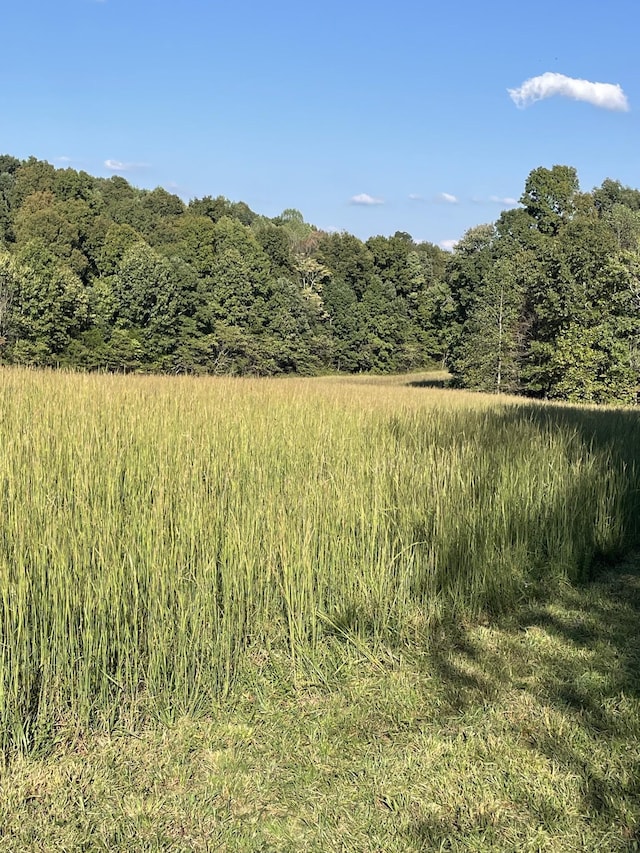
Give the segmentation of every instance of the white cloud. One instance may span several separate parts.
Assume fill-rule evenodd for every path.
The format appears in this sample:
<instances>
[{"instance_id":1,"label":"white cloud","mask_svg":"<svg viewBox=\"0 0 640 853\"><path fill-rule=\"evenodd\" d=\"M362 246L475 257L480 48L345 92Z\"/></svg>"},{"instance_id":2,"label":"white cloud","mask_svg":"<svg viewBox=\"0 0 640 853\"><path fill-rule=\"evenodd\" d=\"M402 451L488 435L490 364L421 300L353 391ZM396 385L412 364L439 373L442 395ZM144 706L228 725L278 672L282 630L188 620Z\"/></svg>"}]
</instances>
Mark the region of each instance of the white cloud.
<instances>
[{"instance_id":1,"label":"white cloud","mask_svg":"<svg viewBox=\"0 0 640 853\"><path fill-rule=\"evenodd\" d=\"M124 162L113 159L108 159L104 161L105 168L115 172L125 172L148 167L148 163L134 163Z\"/></svg>"},{"instance_id":2,"label":"white cloud","mask_svg":"<svg viewBox=\"0 0 640 853\"><path fill-rule=\"evenodd\" d=\"M413 193L409 194L408 198L413 201L424 201L424 197L419 194L416 194Z\"/></svg>"},{"instance_id":3,"label":"white cloud","mask_svg":"<svg viewBox=\"0 0 640 853\"><path fill-rule=\"evenodd\" d=\"M445 192L441 192L443 193L438 194L437 199L439 201L451 204L458 204L458 199L455 195Z\"/></svg>"},{"instance_id":4,"label":"white cloud","mask_svg":"<svg viewBox=\"0 0 640 853\"><path fill-rule=\"evenodd\" d=\"M517 199L510 197L500 197L495 195L491 195L489 199L491 202L507 206L514 206L519 203Z\"/></svg>"},{"instance_id":5,"label":"white cloud","mask_svg":"<svg viewBox=\"0 0 640 853\"><path fill-rule=\"evenodd\" d=\"M440 241L439 246L443 249L448 251L452 251L459 241L460 240L454 239L447 239Z\"/></svg>"},{"instance_id":6,"label":"white cloud","mask_svg":"<svg viewBox=\"0 0 640 853\"><path fill-rule=\"evenodd\" d=\"M610 110L627 111L629 107L626 95L618 84L603 83L568 77L562 74L551 72L547 72L541 75L526 80L519 88L507 90L514 103L520 108L524 108L536 102L556 95L590 103L597 107Z\"/></svg>"},{"instance_id":7,"label":"white cloud","mask_svg":"<svg viewBox=\"0 0 640 853\"><path fill-rule=\"evenodd\" d=\"M361 193L350 198L350 204L357 205L371 206L376 205L380 205L384 203L383 199L373 197L366 193Z\"/></svg>"},{"instance_id":8,"label":"white cloud","mask_svg":"<svg viewBox=\"0 0 640 853\"><path fill-rule=\"evenodd\" d=\"M515 197L504 197L496 195L491 195L488 197L472 196L470 200L473 204L481 205L492 204L499 204L505 207L510 207L517 206L520 202Z\"/></svg>"}]
</instances>

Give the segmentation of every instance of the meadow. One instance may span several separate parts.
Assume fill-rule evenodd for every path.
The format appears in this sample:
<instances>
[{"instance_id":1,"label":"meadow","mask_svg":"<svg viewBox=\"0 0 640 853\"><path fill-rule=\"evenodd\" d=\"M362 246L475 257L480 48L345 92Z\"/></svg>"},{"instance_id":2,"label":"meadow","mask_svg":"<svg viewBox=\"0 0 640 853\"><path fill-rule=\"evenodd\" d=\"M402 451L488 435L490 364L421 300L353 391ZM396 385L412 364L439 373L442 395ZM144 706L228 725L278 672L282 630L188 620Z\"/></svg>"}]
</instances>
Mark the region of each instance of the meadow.
<instances>
[{"instance_id":1,"label":"meadow","mask_svg":"<svg viewBox=\"0 0 640 853\"><path fill-rule=\"evenodd\" d=\"M633 777L638 768L638 687L633 635L638 603L633 559L639 506L640 418L635 410L566 407L447 391L434 376L253 379L76 375L7 369L0 370L0 743L5 759L0 849L336 850L501 849L635 849L640 814ZM588 783L600 766L609 767L596 806ZM244 789L223 793L232 778ZM300 806L300 791L316 792Z\"/></svg>"}]
</instances>

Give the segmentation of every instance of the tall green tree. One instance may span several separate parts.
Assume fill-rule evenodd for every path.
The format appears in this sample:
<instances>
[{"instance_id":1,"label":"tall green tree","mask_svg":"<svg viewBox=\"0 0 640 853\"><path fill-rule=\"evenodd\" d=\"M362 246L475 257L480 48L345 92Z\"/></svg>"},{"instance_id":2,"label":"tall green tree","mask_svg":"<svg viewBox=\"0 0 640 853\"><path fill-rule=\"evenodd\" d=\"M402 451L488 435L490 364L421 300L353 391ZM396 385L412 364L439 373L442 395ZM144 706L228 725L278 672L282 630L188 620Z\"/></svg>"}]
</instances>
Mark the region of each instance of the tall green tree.
<instances>
[{"instance_id":1,"label":"tall green tree","mask_svg":"<svg viewBox=\"0 0 640 853\"><path fill-rule=\"evenodd\" d=\"M457 353L455 368L466 387L497 393L515 393L520 390L520 377L524 347L525 322L524 317L525 294L517 272L517 258L501 257L494 262L476 293L473 304L462 329L462 340Z\"/></svg>"},{"instance_id":2,"label":"tall green tree","mask_svg":"<svg viewBox=\"0 0 640 853\"><path fill-rule=\"evenodd\" d=\"M13 296L11 320L14 338L11 348L10 359L21 363L48 365L65 362L65 352L73 339L89 326L89 303L87 291L78 276L67 266L62 263L41 241L33 240L20 248L15 257L16 289Z\"/></svg>"},{"instance_id":3,"label":"tall green tree","mask_svg":"<svg viewBox=\"0 0 640 853\"><path fill-rule=\"evenodd\" d=\"M535 222L539 231L545 234L556 234L564 223L571 219L575 211L576 198L579 192L579 183L575 168L562 165L555 165L549 170L541 166L530 173L525 184L525 189L520 201Z\"/></svg>"},{"instance_id":4,"label":"tall green tree","mask_svg":"<svg viewBox=\"0 0 640 853\"><path fill-rule=\"evenodd\" d=\"M231 326L252 327L258 332L266 319L264 305L269 293L269 260L252 230L231 217L223 217L214 226L213 235L214 261L210 279L212 294L211 308L216 319L223 320Z\"/></svg>"},{"instance_id":5,"label":"tall green tree","mask_svg":"<svg viewBox=\"0 0 640 853\"><path fill-rule=\"evenodd\" d=\"M0 249L0 360L3 360L15 337L14 327L15 323L14 305L19 289L19 270L15 260L9 252Z\"/></svg>"}]
</instances>

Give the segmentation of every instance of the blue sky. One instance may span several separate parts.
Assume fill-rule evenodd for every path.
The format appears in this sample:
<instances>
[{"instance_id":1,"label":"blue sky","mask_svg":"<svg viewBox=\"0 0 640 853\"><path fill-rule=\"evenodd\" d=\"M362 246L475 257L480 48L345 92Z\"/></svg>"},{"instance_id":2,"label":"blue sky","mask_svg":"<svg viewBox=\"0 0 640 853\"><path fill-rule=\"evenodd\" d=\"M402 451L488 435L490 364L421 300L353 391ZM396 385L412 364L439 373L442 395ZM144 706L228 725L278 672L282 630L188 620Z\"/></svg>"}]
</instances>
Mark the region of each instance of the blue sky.
<instances>
[{"instance_id":1,"label":"blue sky","mask_svg":"<svg viewBox=\"0 0 640 853\"><path fill-rule=\"evenodd\" d=\"M508 1L436 3L347 0L311 4L274 0L270 3L145 0L24 0L3 9L3 46L0 55L0 153L36 157L104 176L121 174L138 187L163 186L185 198L224 195L270 217L292 206L317 227L349 231L361 238L403 230L417 239L448 245L474 225L495 220L502 209L520 196L530 170L562 163L577 167L582 189L589 190L609 177L640 187L640 64L637 51L640 5L636 0L541 0L533 5ZM609 85L598 89L578 80Z\"/></svg>"}]
</instances>

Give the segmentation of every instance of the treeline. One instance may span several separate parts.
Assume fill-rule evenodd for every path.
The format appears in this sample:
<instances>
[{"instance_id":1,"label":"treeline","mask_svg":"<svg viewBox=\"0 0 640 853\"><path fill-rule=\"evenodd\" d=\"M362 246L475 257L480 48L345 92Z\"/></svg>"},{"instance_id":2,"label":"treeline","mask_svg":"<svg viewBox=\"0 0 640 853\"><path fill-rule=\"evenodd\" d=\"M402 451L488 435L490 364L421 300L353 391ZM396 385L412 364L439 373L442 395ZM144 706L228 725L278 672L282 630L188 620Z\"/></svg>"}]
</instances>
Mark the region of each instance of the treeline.
<instances>
[{"instance_id":1,"label":"treeline","mask_svg":"<svg viewBox=\"0 0 640 853\"><path fill-rule=\"evenodd\" d=\"M541 397L600 403L636 403L640 366L640 192L609 179L590 193L581 193L575 169L556 165L551 169L539 168L530 173L520 202L524 207L503 212L495 224L470 229L458 245L447 267L446 277L455 311L451 333L450 367L460 385L490 391L520 393Z\"/></svg>"},{"instance_id":2,"label":"treeline","mask_svg":"<svg viewBox=\"0 0 640 853\"><path fill-rule=\"evenodd\" d=\"M448 366L460 387L578 401L635 402L640 370L640 192L609 179L590 193L580 192L576 170L567 166L535 169L527 179L520 208L504 211L496 222L469 230L451 254L402 232L363 241L347 233L326 233L305 222L298 210L287 210L274 219L260 216L243 203L208 196L186 203L160 187L152 191L133 188L123 177L99 178L32 158L25 161L0 155L0 361L4 363L126 371L256 374L408 371L438 362Z\"/></svg>"},{"instance_id":3,"label":"treeline","mask_svg":"<svg viewBox=\"0 0 640 853\"><path fill-rule=\"evenodd\" d=\"M272 374L294 372L307 375L334 370L388 372L415 369L443 358L445 347L440 317L448 296L444 280L447 253L431 244L415 244L408 234L372 238L365 243L348 234L325 234L304 221L299 211L288 210L274 220L254 213L245 203L233 203L222 197L194 199L188 204L161 188L150 191L133 188L123 177L99 178L32 158L25 161L6 155L0 157L0 360L5 363L129 371Z\"/></svg>"}]
</instances>

